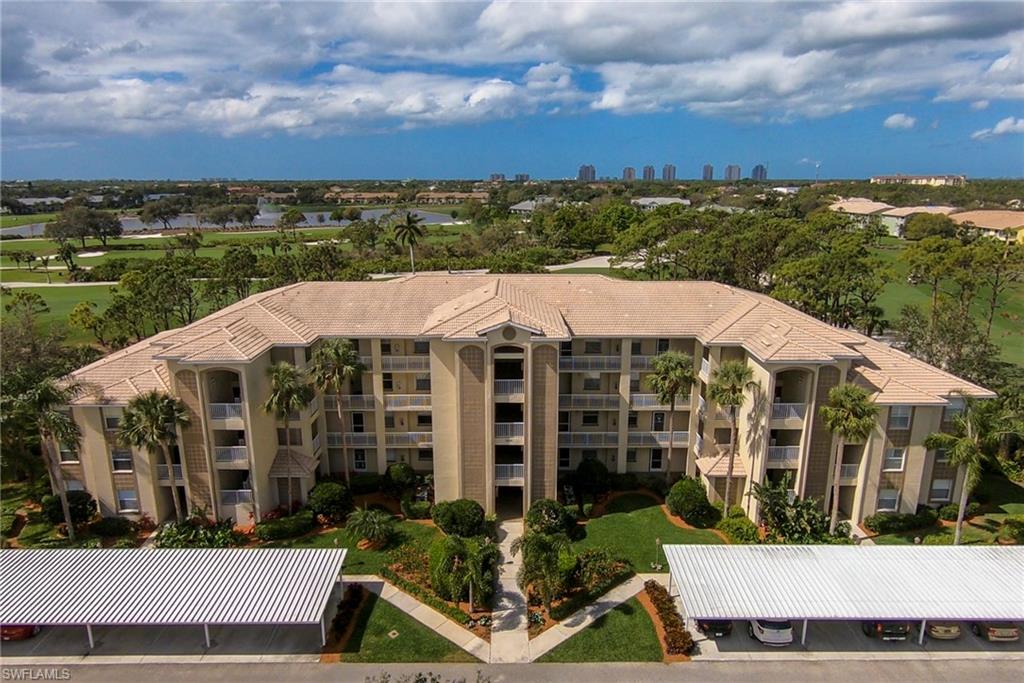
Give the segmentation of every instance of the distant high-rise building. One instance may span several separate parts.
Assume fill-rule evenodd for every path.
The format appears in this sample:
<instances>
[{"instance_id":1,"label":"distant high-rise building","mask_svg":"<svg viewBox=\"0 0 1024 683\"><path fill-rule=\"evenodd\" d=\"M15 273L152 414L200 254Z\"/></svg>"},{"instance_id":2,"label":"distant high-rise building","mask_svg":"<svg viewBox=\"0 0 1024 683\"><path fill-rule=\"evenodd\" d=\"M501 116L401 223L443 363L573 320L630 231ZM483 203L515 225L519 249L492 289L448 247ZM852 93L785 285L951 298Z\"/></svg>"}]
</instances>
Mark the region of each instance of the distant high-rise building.
<instances>
[{"instance_id":1,"label":"distant high-rise building","mask_svg":"<svg viewBox=\"0 0 1024 683\"><path fill-rule=\"evenodd\" d=\"M676 166L673 164L664 164L662 171L662 181L676 181Z\"/></svg>"},{"instance_id":2,"label":"distant high-rise building","mask_svg":"<svg viewBox=\"0 0 1024 683\"><path fill-rule=\"evenodd\" d=\"M593 182L596 178L596 171L594 166L589 164L585 164L580 166L577 177L578 181L587 182Z\"/></svg>"},{"instance_id":3,"label":"distant high-rise building","mask_svg":"<svg viewBox=\"0 0 1024 683\"><path fill-rule=\"evenodd\" d=\"M741 169L739 165L727 165L725 171L725 180L730 181L737 181L741 179Z\"/></svg>"},{"instance_id":4,"label":"distant high-rise building","mask_svg":"<svg viewBox=\"0 0 1024 683\"><path fill-rule=\"evenodd\" d=\"M757 164L759 165L754 166L751 173L751 178L756 181L762 181L767 180L767 170L765 166L761 164Z\"/></svg>"},{"instance_id":5,"label":"distant high-rise building","mask_svg":"<svg viewBox=\"0 0 1024 683\"><path fill-rule=\"evenodd\" d=\"M490 176L490 181L495 182L500 182L505 181L505 174L501 173L491 173Z\"/></svg>"},{"instance_id":6,"label":"distant high-rise building","mask_svg":"<svg viewBox=\"0 0 1024 683\"><path fill-rule=\"evenodd\" d=\"M530 174L526 173L516 173L515 176L515 182L522 183L529 182L530 178Z\"/></svg>"},{"instance_id":7,"label":"distant high-rise building","mask_svg":"<svg viewBox=\"0 0 1024 683\"><path fill-rule=\"evenodd\" d=\"M623 169L622 176L623 181L634 181L636 178L636 172L634 167L628 166Z\"/></svg>"},{"instance_id":8,"label":"distant high-rise building","mask_svg":"<svg viewBox=\"0 0 1024 683\"><path fill-rule=\"evenodd\" d=\"M648 165L643 167L643 181L653 181L655 178L655 169L652 165Z\"/></svg>"},{"instance_id":9,"label":"distant high-rise building","mask_svg":"<svg viewBox=\"0 0 1024 683\"><path fill-rule=\"evenodd\" d=\"M707 181L713 180L713 165L709 164L704 164L702 172L702 180Z\"/></svg>"}]
</instances>

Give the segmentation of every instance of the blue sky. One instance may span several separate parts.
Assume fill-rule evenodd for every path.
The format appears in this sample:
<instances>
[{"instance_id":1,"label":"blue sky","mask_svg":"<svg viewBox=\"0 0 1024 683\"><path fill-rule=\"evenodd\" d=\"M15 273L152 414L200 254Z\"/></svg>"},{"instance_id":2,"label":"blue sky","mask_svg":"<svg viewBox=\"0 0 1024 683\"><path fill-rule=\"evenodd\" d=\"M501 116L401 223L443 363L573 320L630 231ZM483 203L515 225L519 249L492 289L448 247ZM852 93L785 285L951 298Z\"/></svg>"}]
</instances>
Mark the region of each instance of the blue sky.
<instances>
[{"instance_id":1,"label":"blue sky","mask_svg":"<svg viewBox=\"0 0 1024 683\"><path fill-rule=\"evenodd\" d=\"M816 160L824 177L863 177L877 173L964 173L970 176L1024 176L1024 12L1014 3L691 4L542 4L432 3L374 5L229 3L222 5L73 3L54 11L53 3L3 2L3 178L406 178L476 178L495 172L550 178L573 176L580 163L594 163L600 176L620 176L623 166L677 164L679 178L695 177L704 163L741 165L745 175L755 163L765 163L774 178L813 177Z\"/></svg>"}]
</instances>

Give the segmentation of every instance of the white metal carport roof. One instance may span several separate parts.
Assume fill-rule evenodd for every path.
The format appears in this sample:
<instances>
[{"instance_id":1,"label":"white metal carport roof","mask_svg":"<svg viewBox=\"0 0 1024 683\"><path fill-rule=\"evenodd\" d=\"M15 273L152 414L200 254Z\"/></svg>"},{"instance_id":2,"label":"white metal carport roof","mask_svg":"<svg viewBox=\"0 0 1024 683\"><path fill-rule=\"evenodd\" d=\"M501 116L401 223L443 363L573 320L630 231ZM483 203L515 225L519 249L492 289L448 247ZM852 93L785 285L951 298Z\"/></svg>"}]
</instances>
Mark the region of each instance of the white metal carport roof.
<instances>
[{"instance_id":1,"label":"white metal carport roof","mask_svg":"<svg viewBox=\"0 0 1024 683\"><path fill-rule=\"evenodd\" d=\"M0 549L0 623L35 625L171 625L314 624L321 622L330 594L338 579L347 550L339 549Z\"/></svg>"},{"instance_id":2,"label":"white metal carport roof","mask_svg":"<svg viewBox=\"0 0 1024 683\"><path fill-rule=\"evenodd\" d=\"M678 589L686 617L714 619L799 619L822 620L898 619L913 620L1024 620L1024 547L773 545L664 545L673 583Z\"/></svg>"}]
</instances>

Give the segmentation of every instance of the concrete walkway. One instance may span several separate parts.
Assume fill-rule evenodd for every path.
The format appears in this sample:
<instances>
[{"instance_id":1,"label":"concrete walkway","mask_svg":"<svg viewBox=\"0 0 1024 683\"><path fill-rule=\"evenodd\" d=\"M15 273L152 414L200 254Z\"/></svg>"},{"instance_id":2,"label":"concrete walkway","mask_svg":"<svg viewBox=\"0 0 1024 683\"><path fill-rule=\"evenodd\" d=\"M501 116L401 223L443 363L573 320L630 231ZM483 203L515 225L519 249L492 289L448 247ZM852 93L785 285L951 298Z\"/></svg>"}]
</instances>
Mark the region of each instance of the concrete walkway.
<instances>
[{"instance_id":1,"label":"concrete walkway","mask_svg":"<svg viewBox=\"0 0 1024 683\"><path fill-rule=\"evenodd\" d=\"M513 558L511 551L512 542L524 534L523 520L502 521L498 527L500 557L492 615L490 663L523 663L531 661L528 631L528 610L526 597L519 588L516 578L522 559L521 554Z\"/></svg>"}]
</instances>

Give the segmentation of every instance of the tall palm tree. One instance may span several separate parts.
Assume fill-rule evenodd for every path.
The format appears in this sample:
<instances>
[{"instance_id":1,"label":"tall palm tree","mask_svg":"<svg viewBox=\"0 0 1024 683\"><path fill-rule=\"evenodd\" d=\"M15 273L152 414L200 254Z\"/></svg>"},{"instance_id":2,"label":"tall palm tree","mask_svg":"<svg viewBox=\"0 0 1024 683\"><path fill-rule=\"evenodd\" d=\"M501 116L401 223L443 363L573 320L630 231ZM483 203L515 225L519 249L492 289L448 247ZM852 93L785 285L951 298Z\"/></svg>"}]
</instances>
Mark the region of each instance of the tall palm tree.
<instances>
[{"instance_id":1,"label":"tall palm tree","mask_svg":"<svg viewBox=\"0 0 1024 683\"><path fill-rule=\"evenodd\" d=\"M861 442L867 439L875 426L878 410L877 405L871 401L870 395L864 388L851 384L845 384L830 389L827 404L820 407L819 413L826 426L836 440L836 452L833 479L829 529L830 534L834 533L838 522L838 512L841 470L844 451L847 442Z\"/></svg>"},{"instance_id":2,"label":"tall palm tree","mask_svg":"<svg viewBox=\"0 0 1024 683\"><path fill-rule=\"evenodd\" d=\"M412 273L415 274L414 248L420 239L424 234L423 219L410 211L406 212L403 220L394 226L395 237L399 242L408 246Z\"/></svg>"},{"instance_id":3,"label":"tall palm tree","mask_svg":"<svg viewBox=\"0 0 1024 683\"><path fill-rule=\"evenodd\" d=\"M263 406L264 411L275 416L284 426L286 455L288 466L288 497L287 508L290 514L294 500L294 493L292 472L293 458L290 434L291 415L305 409L313 399L315 393L305 374L293 365L284 361L280 361L269 368L267 373L270 381L270 392Z\"/></svg>"},{"instance_id":4,"label":"tall palm tree","mask_svg":"<svg viewBox=\"0 0 1024 683\"><path fill-rule=\"evenodd\" d=\"M753 370L744 361L730 360L723 362L713 373L708 389L708 397L714 402L728 409L731 434L724 498L725 512L729 510L733 470L738 438L738 410L745 403L747 391L758 386L753 380Z\"/></svg>"},{"instance_id":5,"label":"tall palm tree","mask_svg":"<svg viewBox=\"0 0 1024 683\"><path fill-rule=\"evenodd\" d=\"M668 466L666 472L671 468L675 428L675 412L676 400L681 396L688 396L691 389L697 378L693 368L694 362L692 356L676 351L666 351L656 356L652 362L653 372L647 380L650 388L657 394L659 402L670 406L669 421Z\"/></svg>"},{"instance_id":6,"label":"tall palm tree","mask_svg":"<svg viewBox=\"0 0 1024 683\"><path fill-rule=\"evenodd\" d=\"M161 454L171 482L171 493L176 520L180 522L184 519L184 510L178 496L174 475L171 451L176 441L178 427L187 427L190 423L188 409L182 401L165 393L154 390L132 398L124 410L121 420L117 438L124 445L147 450L153 456Z\"/></svg>"},{"instance_id":7,"label":"tall palm tree","mask_svg":"<svg viewBox=\"0 0 1024 683\"><path fill-rule=\"evenodd\" d=\"M51 479L52 485L60 500L69 540L75 541L75 532L56 447L58 443L78 450L81 440L81 431L65 408L71 401L82 393L84 387L75 383L60 385L56 380L47 378L41 381L16 399L15 404L16 409L34 417L39 428L41 453Z\"/></svg>"},{"instance_id":8,"label":"tall palm tree","mask_svg":"<svg viewBox=\"0 0 1024 683\"><path fill-rule=\"evenodd\" d=\"M523 559L517 577L518 586L524 591L531 587L539 592L542 600L549 613L554 599L562 589L559 565L559 556L561 552L570 548L571 544L567 535L563 533L553 534L545 534L530 532L512 542L511 551L513 556L522 551Z\"/></svg>"},{"instance_id":9,"label":"tall palm tree","mask_svg":"<svg viewBox=\"0 0 1024 683\"><path fill-rule=\"evenodd\" d=\"M949 462L964 474L955 531L954 544L960 545L963 525L969 495L981 479L982 464L998 447L1000 442L1005 436L1014 435L1019 436L1024 432L1019 421L1020 417L1007 412L995 401L979 401L965 394L960 394L964 403L964 410L953 417L953 433L933 433L926 438L925 444L928 449L941 449L946 452Z\"/></svg>"},{"instance_id":10,"label":"tall palm tree","mask_svg":"<svg viewBox=\"0 0 1024 683\"><path fill-rule=\"evenodd\" d=\"M352 383L358 380L365 368L356 349L349 339L325 339L312 356L311 376L315 387L325 394L334 392L337 396L336 405L337 414L341 430L343 465L346 482L350 483L350 476L345 425L341 397L341 393L346 382Z\"/></svg>"}]
</instances>

